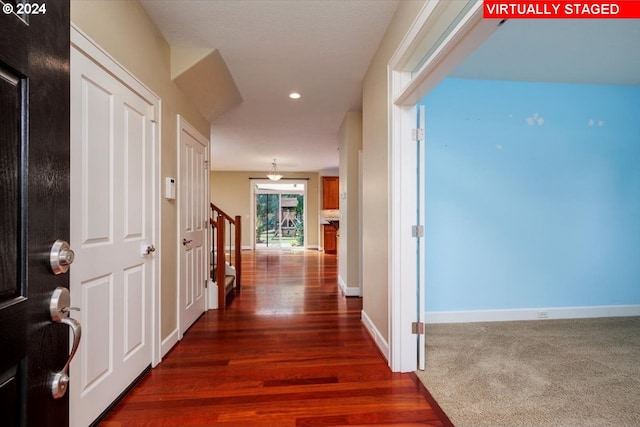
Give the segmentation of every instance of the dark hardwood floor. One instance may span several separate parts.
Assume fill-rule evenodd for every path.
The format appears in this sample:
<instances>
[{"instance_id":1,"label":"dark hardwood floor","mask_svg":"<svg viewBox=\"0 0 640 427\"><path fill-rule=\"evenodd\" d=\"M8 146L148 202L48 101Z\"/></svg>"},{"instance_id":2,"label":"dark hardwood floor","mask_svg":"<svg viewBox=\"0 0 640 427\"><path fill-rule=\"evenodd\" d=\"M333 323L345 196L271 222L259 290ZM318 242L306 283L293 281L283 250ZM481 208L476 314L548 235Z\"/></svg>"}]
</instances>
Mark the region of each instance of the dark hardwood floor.
<instances>
[{"instance_id":1,"label":"dark hardwood floor","mask_svg":"<svg viewBox=\"0 0 640 427\"><path fill-rule=\"evenodd\" d=\"M392 373L360 321L362 299L342 296L338 289L336 257L316 251L274 252L243 252L243 289L227 311L209 310L193 325L178 345L125 396L99 425L104 427L127 426L324 426L347 425L414 425L451 426L450 422L433 401L415 375Z\"/></svg>"}]
</instances>

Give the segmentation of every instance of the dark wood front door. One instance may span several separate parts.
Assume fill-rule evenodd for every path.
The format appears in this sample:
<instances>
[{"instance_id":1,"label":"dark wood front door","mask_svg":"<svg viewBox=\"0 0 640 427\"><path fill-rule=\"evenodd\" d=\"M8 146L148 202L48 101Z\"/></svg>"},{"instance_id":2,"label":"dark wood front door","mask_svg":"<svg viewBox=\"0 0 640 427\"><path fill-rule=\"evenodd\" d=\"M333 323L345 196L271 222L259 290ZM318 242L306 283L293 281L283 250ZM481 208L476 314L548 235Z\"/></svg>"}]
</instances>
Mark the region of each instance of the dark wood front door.
<instances>
[{"instance_id":1,"label":"dark wood front door","mask_svg":"<svg viewBox=\"0 0 640 427\"><path fill-rule=\"evenodd\" d=\"M53 323L50 318L48 305L54 289L59 286L68 287L68 274L53 275L49 267L49 252L56 239L69 240L69 33L70 29L68 0L59 0L27 3L20 0L0 1L0 134L0 426L50 426L63 427L68 425L68 396L54 400L51 391L52 375L64 367L69 353L69 331L66 325Z\"/></svg>"}]
</instances>

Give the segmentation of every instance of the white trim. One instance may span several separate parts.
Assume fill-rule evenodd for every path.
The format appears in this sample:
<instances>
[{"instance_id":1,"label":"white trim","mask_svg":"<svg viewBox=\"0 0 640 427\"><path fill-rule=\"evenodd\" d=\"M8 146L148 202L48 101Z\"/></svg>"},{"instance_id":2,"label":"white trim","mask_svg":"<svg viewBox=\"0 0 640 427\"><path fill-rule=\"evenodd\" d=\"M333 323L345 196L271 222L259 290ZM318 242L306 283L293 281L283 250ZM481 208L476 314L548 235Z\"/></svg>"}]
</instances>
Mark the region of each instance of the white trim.
<instances>
[{"instance_id":1,"label":"white trim","mask_svg":"<svg viewBox=\"0 0 640 427\"><path fill-rule=\"evenodd\" d=\"M235 248L235 244L233 244L230 246L225 245L225 250L230 250L235 251L236 247ZM241 246L240 249L243 250L248 250L253 248L250 246ZM209 261L206 262L209 263Z\"/></svg>"},{"instance_id":2,"label":"white trim","mask_svg":"<svg viewBox=\"0 0 640 427\"><path fill-rule=\"evenodd\" d=\"M255 186L249 178L249 203L250 211L248 224L249 222L249 236L251 244L251 250L256 251L256 226L255 222L256 212Z\"/></svg>"},{"instance_id":3,"label":"white trim","mask_svg":"<svg viewBox=\"0 0 640 427\"><path fill-rule=\"evenodd\" d=\"M94 61L97 65L113 74L115 72L122 74L113 75L123 83L131 88L146 101L150 104L154 105L160 101L160 97L153 92L150 88L140 81L129 71L108 53L104 50L77 27L72 22L71 27L71 45L90 59ZM159 110L156 119L158 119L161 115Z\"/></svg>"},{"instance_id":4,"label":"white trim","mask_svg":"<svg viewBox=\"0 0 640 427\"><path fill-rule=\"evenodd\" d=\"M251 246L250 247L251 250L282 250L282 247L264 248L257 248L255 235L256 229L256 195L255 184L276 184L278 183L265 178L249 178L250 192L250 218L249 216ZM303 208L304 216L303 220L304 228L304 241L302 246L300 247L293 248L294 250L311 248L305 244L308 242L308 233L307 228L308 220L307 205L308 207L309 180L302 178L292 178L287 180L287 184L304 184L303 201L304 205ZM281 194L281 190L273 190L275 194Z\"/></svg>"},{"instance_id":5,"label":"white trim","mask_svg":"<svg viewBox=\"0 0 640 427\"><path fill-rule=\"evenodd\" d=\"M417 320L416 300L417 268L416 239L411 235L411 228L416 222L417 197L415 153L416 145L411 136L411 129L415 127L416 119L416 107L401 107L393 105L391 114L394 125L390 140L390 202L390 228L389 303L391 322L389 326L390 336L390 366L393 372L410 372L416 369L417 342L411 331L411 323ZM407 77L393 72L394 85Z\"/></svg>"},{"instance_id":6,"label":"white trim","mask_svg":"<svg viewBox=\"0 0 640 427\"><path fill-rule=\"evenodd\" d=\"M162 355L161 346L161 282L162 248L160 224L161 220L160 190L161 186L161 155L162 103L161 98L150 89L77 27L72 22L70 38L71 46L76 49L137 93L151 106L153 106L154 140L152 152L153 160L152 204L153 208L152 218L153 226L153 240L157 249L153 256L151 297L152 301L151 328L151 363L154 368L161 362Z\"/></svg>"},{"instance_id":7,"label":"white trim","mask_svg":"<svg viewBox=\"0 0 640 427\"><path fill-rule=\"evenodd\" d=\"M596 306L574 307L562 307L494 310L456 311L426 312L425 316L427 324L448 323L483 322L506 321L526 321L530 320L563 319L614 317L640 316L640 305L622 305L618 306Z\"/></svg>"},{"instance_id":8,"label":"white trim","mask_svg":"<svg viewBox=\"0 0 640 427\"><path fill-rule=\"evenodd\" d=\"M364 297L363 276L364 278L363 266L364 252L363 243L363 205L364 207L363 198L363 184L364 180L363 157L363 151L361 148L358 152L358 229L358 240L359 244L358 251L358 269L359 287L360 297Z\"/></svg>"},{"instance_id":9,"label":"white trim","mask_svg":"<svg viewBox=\"0 0 640 427\"><path fill-rule=\"evenodd\" d=\"M424 38L429 27L428 26L430 19L438 17L434 12L439 5L439 1L427 0L411 26L398 46L390 62L393 66L393 70L412 68L410 61L416 62L416 57L422 56L420 49L420 43Z\"/></svg>"},{"instance_id":10,"label":"white trim","mask_svg":"<svg viewBox=\"0 0 640 427\"><path fill-rule=\"evenodd\" d=\"M360 291L360 287L358 286L349 286L343 281L342 277L338 277L338 284L340 289L344 296L351 297L357 297L361 296Z\"/></svg>"},{"instance_id":11,"label":"white trim","mask_svg":"<svg viewBox=\"0 0 640 427\"><path fill-rule=\"evenodd\" d=\"M409 83L404 86L399 92L393 92L396 96L393 102L397 105L414 105L427 93L456 68L461 62L484 42L498 27L500 20L483 18L483 1L478 1L475 5L442 42L415 74ZM403 60L407 53L403 53L401 58L394 58L397 65ZM454 4L452 2L443 2L444 7Z\"/></svg>"},{"instance_id":12,"label":"white trim","mask_svg":"<svg viewBox=\"0 0 640 427\"><path fill-rule=\"evenodd\" d=\"M388 343L384 340L383 336L363 309L361 312L361 320L363 324L374 341L374 342L386 360L389 361L390 357L390 348Z\"/></svg>"},{"instance_id":13,"label":"white trim","mask_svg":"<svg viewBox=\"0 0 640 427\"><path fill-rule=\"evenodd\" d=\"M161 346L161 356L164 357L179 341L179 330L180 329L176 328L162 341Z\"/></svg>"},{"instance_id":14,"label":"white trim","mask_svg":"<svg viewBox=\"0 0 640 427\"><path fill-rule=\"evenodd\" d=\"M416 241L411 236L411 226L416 223L415 213L417 208L416 185L415 142L411 143L411 129L415 127L417 116L416 103L460 62L487 39L495 29L497 20L482 20L482 1L476 0L481 6L475 5L435 50L415 75L406 70L430 49L424 42L432 28L431 23L439 19L452 19L449 8L459 6L450 1L428 0L388 63L389 171L389 317L390 365L393 372L413 372L417 366L417 341L411 331L411 322L417 321L419 316L416 301L417 270Z\"/></svg>"},{"instance_id":15,"label":"white trim","mask_svg":"<svg viewBox=\"0 0 640 427\"><path fill-rule=\"evenodd\" d=\"M206 292L207 294L207 302L206 309L208 310L215 309L219 309L218 298L218 290L217 283L212 280L213 279L208 279Z\"/></svg>"},{"instance_id":16,"label":"white trim","mask_svg":"<svg viewBox=\"0 0 640 427\"><path fill-rule=\"evenodd\" d=\"M240 249L244 251L245 250L253 250L253 247L248 245L242 245ZM235 245L232 245L231 248L231 250L236 250ZM225 249L229 249L229 247L227 246L225 246ZM207 262L208 263L209 263L208 259Z\"/></svg>"},{"instance_id":17,"label":"white trim","mask_svg":"<svg viewBox=\"0 0 640 427\"><path fill-rule=\"evenodd\" d=\"M416 142L419 154L417 160L418 174L417 195L418 199L417 204L417 225L422 227L424 231L426 214L425 207L425 188L426 184L425 173L426 156L425 149L425 141L426 137L424 137ZM426 246L425 244L426 238L423 236L418 238L418 258L417 262L418 274L417 280L418 292L418 299L417 303L418 311L418 323L425 323L424 313L426 309L426 301L425 297L426 287L425 279L426 257ZM425 354L426 350L425 341L425 334L419 334L417 342L417 362L419 370L425 370ZM425 106L420 106L417 111L418 113L417 127L423 131L423 136L426 125L425 122Z\"/></svg>"},{"instance_id":18,"label":"white trim","mask_svg":"<svg viewBox=\"0 0 640 427\"><path fill-rule=\"evenodd\" d=\"M158 285L152 288L153 319L152 320L152 367L156 367L162 360L161 344L162 338L161 334L162 310L162 291L161 287L162 281L161 275L162 255L162 250L157 250L156 261L153 271L154 279L151 280ZM162 247L162 234L160 230L160 224L162 224L161 193L162 184L161 169L162 160L161 155L162 150L161 147L161 122L162 102L159 98L158 107L156 113L156 124L153 131L156 132L155 140L157 141L153 148L154 163L155 177L153 184L154 198L154 211L156 212L157 222L154 226L154 239L157 243L157 249Z\"/></svg>"}]
</instances>

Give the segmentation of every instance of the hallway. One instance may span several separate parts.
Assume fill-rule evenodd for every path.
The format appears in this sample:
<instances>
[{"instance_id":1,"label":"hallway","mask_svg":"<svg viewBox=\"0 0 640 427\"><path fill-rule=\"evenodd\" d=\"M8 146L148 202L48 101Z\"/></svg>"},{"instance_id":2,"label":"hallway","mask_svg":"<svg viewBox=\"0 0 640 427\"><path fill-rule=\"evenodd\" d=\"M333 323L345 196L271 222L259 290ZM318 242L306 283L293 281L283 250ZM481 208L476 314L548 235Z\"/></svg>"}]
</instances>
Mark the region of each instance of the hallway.
<instances>
[{"instance_id":1,"label":"hallway","mask_svg":"<svg viewBox=\"0 0 640 427\"><path fill-rule=\"evenodd\" d=\"M243 289L226 312L209 310L196 322L158 367L150 371L108 415L100 425L104 427L135 426L321 426L344 425L414 425L451 426L447 418L429 404L426 391L414 374L392 373L360 322L362 299L343 297L338 290L336 257L316 251L248 251L243 253Z\"/></svg>"}]
</instances>

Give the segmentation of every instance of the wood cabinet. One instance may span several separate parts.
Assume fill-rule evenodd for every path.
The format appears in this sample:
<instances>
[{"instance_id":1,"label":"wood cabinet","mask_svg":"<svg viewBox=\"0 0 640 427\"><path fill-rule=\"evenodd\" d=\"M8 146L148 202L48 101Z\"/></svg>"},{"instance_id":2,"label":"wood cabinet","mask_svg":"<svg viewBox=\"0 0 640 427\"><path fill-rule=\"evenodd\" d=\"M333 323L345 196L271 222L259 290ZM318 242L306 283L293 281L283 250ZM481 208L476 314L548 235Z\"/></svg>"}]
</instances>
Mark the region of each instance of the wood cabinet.
<instances>
[{"instance_id":1,"label":"wood cabinet","mask_svg":"<svg viewBox=\"0 0 640 427\"><path fill-rule=\"evenodd\" d=\"M330 254L337 254L337 235L336 237L337 232L336 228L332 225L323 225L323 238L324 242L323 245L325 253Z\"/></svg>"},{"instance_id":2,"label":"wood cabinet","mask_svg":"<svg viewBox=\"0 0 640 427\"><path fill-rule=\"evenodd\" d=\"M323 198L322 209L326 210L331 209L339 209L339 177L324 176L326 177L322 177L322 192Z\"/></svg>"}]
</instances>

